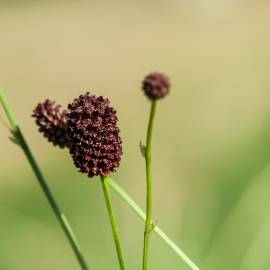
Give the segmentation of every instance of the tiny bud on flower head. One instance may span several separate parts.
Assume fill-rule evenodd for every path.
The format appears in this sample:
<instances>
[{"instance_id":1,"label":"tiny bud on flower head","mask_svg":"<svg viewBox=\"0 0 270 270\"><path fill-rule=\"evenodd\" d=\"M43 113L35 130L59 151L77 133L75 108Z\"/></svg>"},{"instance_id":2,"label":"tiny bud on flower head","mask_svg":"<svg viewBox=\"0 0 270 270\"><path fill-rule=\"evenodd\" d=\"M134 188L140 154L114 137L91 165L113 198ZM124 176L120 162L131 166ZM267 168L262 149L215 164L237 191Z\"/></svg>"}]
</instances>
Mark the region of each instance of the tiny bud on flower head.
<instances>
[{"instance_id":1,"label":"tiny bud on flower head","mask_svg":"<svg viewBox=\"0 0 270 270\"><path fill-rule=\"evenodd\" d=\"M150 99L153 100L160 99L166 96L169 92L170 88L170 84L169 79L166 75L159 73L152 73L145 77L145 78L143 82L143 87L142 87L146 96Z\"/></svg>"},{"instance_id":2,"label":"tiny bud on flower head","mask_svg":"<svg viewBox=\"0 0 270 270\"><path fill-rule=\"evenodd\" d=\"M64 121L65 111L61 111L61 105L56 105L55 101L51 101L48 99L43 102L38 104L34 110L32 116L36 119L36 123L39 127L39 131L47 138L49 142L51 142L56 146L63 148L67 146L67 140L65 134L65 119Z\"/></svg>"},{"instance_id":3,"label":"tiny bud on flower head","mask_svg":"<svg viewBox=\"0 0 270 270\"><path fill-rule=\"evenodd\" d=\"M81 172L85 173L90 177L98 175L106 176L114 172L120 163L122 152L122 144L117 125L117 118L115 109L111 107L109 100L102 97L103 96L98 97L89 93L80 96L68 105L68 111L66 114L66 120L67 134L70 144L70 150L75 166L79 168Z\"/></svg>"}]
</instances>

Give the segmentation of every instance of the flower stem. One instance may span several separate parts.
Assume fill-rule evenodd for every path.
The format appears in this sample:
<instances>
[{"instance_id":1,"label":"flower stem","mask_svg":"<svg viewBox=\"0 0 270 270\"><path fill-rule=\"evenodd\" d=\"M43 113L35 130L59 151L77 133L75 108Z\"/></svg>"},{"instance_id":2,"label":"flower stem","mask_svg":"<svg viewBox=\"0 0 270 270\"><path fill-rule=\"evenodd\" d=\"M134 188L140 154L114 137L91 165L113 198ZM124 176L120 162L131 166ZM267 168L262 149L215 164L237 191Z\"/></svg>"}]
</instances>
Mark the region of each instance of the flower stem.
<instances>
[{"instance_id":1,"label":"flower stem","mask_svg":"<svg viewBox=\"0 0 270 270\"><path fill-rule=\"evenodd\" d=\"M152 140L153 126L156 109L157 100L153 100L151 104L151 108L149 120L147 133L147 137L145 153L146 170L147 186L146 213L146 217L144 235L143 261L143 270L147 270L148 266L148 258L149 244L149 240L150 234L153 229L152 227L153 225L151 221L152 219L152 182L151 149Z\"/></svg>"},{"instance_id":2,"label":"flower stem","mask_svg":"<svg viewBox=\"0 0 270 270\"><path fill-rule=\"evenodd\" d=\"M107 182L111 189L119 195L130 207L141 219L145 221L146 220L146 216L144 212L128 194L115 182L114 182L112 178L107 177ZM190 258L172 241L159 227L159 226L155 225L153 229L154 232L172 249L189 267L193 270L200 270Z\"/></svg>"},{"instance_id":3,"label":"flower stem","mask_svg":"<svg viewBox=\"0 0 270 270\"><path fill-rule=\"evenodd\" d=\"M110 193L108 179L109 181L109 177L101 177L101 179L104 195L105 200L108 211L112 229L115 243L116 248L120 267L121 270L125 270L126 269L125 266L123 254L121 247L119 233L117 225L116 220L112 206L111 194Z\"/></svg>"},{"instance_id":4,"label":"flower stem","mask_svg":"<svg viewBox=\"0 0 270 270\"><path fill-rule=\"evenodd\" d=\"M65 216L57 204L57 203L52 194L40 169L23 135L9 106L5 96L2 90L0 88L0 102L3 107L9 121L12 127L12 133L19 145L22 149L26 157L29 162L41 188L45 195L64 232L77 258L82 270L89 270L85 260L84 259L79 245L72 229L67 220Z\"/></svg>"}]
</instances>

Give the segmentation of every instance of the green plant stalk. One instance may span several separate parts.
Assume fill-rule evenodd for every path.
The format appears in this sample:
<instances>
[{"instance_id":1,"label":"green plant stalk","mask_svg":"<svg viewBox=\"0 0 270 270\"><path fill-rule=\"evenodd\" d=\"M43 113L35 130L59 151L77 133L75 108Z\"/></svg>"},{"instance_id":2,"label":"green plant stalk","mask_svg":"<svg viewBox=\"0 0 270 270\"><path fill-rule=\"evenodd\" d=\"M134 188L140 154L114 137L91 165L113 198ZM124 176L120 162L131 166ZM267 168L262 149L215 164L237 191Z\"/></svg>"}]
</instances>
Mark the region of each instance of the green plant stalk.
<instances>
[{"instance_id":1,"label":"green plant stalk","mask_svg":"<svg viewBox=\"0 0 270 270\"><path fill-rule=\"evenodd\" d=\"M145 221L146 219L146 215L144 212L138 205L112 178L108 177L107 178L107 182L111 189L125 201L128 205L141 219ZM159 226L155 225L153 229L154 232L172 249L189 267L193 270L200 270L198 266L177 246L160 228Z\"/></svg>"},{"instance_id":2,"label":"green plant stalk","mask_svg":"<svg viewBox=\"0 0 270 270\"><path fill-rule=\"evenodd\" d=\"M103 190L105 200L108 211L109 216L111 224L113 234L115 245L117 251L118 259L120 267L121 270L125 270L126 269L125 266L123 254L121 247L119 233L114 212L112 205L111 195L110 193L108 179L110 178L102 176L101 179Z\"/></svg>"},{"instance_id":3,"label":"green plant stalk","mask_svg":"<svg viewBox=\"0 0 270 270\"><path fill-rule=\"evenodd\" d=\"M82 254L81 249L76 238L72 229L63 213L60 209L50 190L40 169L24 137L9 106L5 96L2 90L0 88L0 102L4 110L11 125L12 130L11 131L16 140L18 144L22 149L26 157L29 162L36 177L39 183L41 188L45 195L64 232L77 258L82 270L90 270Z\"/></svg>"},{"instance_id":4,"label":"green plant stalk","mask_svg":"<svg viewBox=\"0 0 270 270\"><path fill-rule=\"evenodd\" d=\"M147 136L145 152L146 171L147 187L146 211L146 217L144 235L143 259L143 270L147 270L148 266L148 262L149 242L150 234L153 229L152 218L152 175L151 148L152 142L153 126L156 109L157 101L153 100L151 104L151 108L148 126L147 132Z\"/></svg>"}]
</instances>

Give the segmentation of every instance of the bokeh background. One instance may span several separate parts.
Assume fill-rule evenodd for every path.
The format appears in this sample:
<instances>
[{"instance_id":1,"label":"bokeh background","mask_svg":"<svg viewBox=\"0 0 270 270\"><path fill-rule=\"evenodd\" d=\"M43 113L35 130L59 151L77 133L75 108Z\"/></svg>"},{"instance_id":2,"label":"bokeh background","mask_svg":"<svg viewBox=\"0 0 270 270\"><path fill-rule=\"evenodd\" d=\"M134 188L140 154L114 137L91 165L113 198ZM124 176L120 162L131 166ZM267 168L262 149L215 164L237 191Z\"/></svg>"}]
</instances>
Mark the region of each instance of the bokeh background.
<instances>
[{"instance_id":1,"label":"bokeh background","mask_svg":"<svg viewBox=\"0 0 270 270\"><path fill-rule=\"evenodd\" d=\"M114 178L141 206L145 208L145 179L144 162L139 149L139 140L144 141L150 104L142 94L141 83L144 76L152 71L161 71L170 75L173 87L169 97L159 102L155 126L153 152L154 180L154 216L161 228L204 270L268 270L270 266L270 195L270 32L270 2L265 0L245 0L103 1L2 1L0 3L0 84L5 91L12 108L56 198L73 226L92 269L104 269L117 270L118 266L110 227L99 179L89 179L77 172L67 151L57 149L48 144L38 132L30 113L37 102L49 97L66 106L72 99L89 90L98 95L108 96L118 111L125 154L120 168ZM21 150L9 141L9 131L1 124L0 133L0 270L43 270L47 269L80 270L77 262ZM143 224L117 196L113 196L129 270L141 269L143 230ZM189 269L164 243L153 234L150 253L150 269L168 269L172 270ZM4 113L0 108L1 119L7 123Z\"/></svg>"}]
</instances>

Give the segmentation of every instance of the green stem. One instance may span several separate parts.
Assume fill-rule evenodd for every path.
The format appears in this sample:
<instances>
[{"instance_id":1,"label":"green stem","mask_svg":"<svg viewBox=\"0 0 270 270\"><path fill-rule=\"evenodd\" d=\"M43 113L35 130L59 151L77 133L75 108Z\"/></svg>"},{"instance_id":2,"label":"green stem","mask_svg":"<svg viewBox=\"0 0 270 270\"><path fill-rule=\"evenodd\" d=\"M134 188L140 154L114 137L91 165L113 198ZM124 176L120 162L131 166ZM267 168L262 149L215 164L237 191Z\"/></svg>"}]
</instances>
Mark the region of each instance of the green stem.
<instances>
[{"instance_id":1,"label":"green stem","mask_svg":"<svg viewBox=\"0 0 270 270\"><path fill-rule=\"evenodd\" d=\"M149 242L150 232L151 234L153 223L152 225L151 219L152 221L152 178L151 157L151 148L152 140L153 126L156 108L157 101L153 99L151 106L151 108L149 120L147 133L147 137L145 153L146 170L147 186L146 212L146 217L144 235L143 259L143 270L147 270L148 266L148 260Z\"/></svg>"},{"instance_id":2,"label":"green stem","mask_svg":"<svg viewBox=\"0 0 270 270\"><path fill-rule=\"evenodd\" d=\"M146 220L146 216L144 212L128 194L115 182L111 178L107 177L107 182L111 189L119 195L130 207L141 219L145 221ZM193 270L200 270L190 258L172 241L159 227L159 226L155 225L153 229L154 232L172 249L189 267Z\"/></svg>"},{"instance_id":3,"label":"green stem","mask_svg":"<svg viewBox=\"0 0 270 270\"><path fill-rule=\"evenodd\" d=\"M104 195L105 200L108 211L109 216L113 233L114 239L118 257L118 259L120 267L121 270L125 270L126 269L125 266L123 254L121 247L119 233L117 225L116 220L112 206L112 202L109 188L108 179L110 178L106 177L101 177L101 179Z\"/></svg>"},{"instance_id":4,"label":"green stem","mask_svg":"<svg viewBox=\"0 0 270 270\"><path fill-rule=\"evenodd\" d=\"M45 195L64 232L77 258L82 270L89 270L89 269L83 257L80 247L72 230L65 216L62 212L54 198L38 165L19 127L8 104L8 103L2 90L0 90L0 101L6 113L8 119L12 127L12 131L13 135L22 149L25 155L31 166L33 171L36 176L41 188Z\"/></svg>"}]
</instances>

